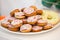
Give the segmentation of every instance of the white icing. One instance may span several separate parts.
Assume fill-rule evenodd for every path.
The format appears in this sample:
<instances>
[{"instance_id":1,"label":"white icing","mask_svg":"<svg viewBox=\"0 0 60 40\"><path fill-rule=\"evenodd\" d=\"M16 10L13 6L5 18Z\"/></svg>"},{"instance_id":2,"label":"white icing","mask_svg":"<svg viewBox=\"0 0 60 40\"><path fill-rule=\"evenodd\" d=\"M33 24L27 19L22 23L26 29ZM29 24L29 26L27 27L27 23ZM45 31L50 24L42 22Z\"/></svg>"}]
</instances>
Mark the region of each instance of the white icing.
<instances>
[{"instance_id":1,"label":"white icing","mask_svg":"<svg viewBox=\"0 0 60 40\"><path fill-rule=\"evenodd\" d=\"M27 22L32 22L37 21L37 18L34 16L30 17L28 17Z\"/></svg>"},{"instance_id":2,"label":"white icing","mask_svg":"<svg viewBox=\"0 0 60 40\"><path fill-rule=\"evenodd\" d=\"M1 22L5 24L11 24L9 22L5 21Z\"/></svg>"},{"instance_id":3,"label":"white icing","mask_svg":"<svg viewBox=\"0 0 60 40\"><path fill-rule=\"evenodd\" d=\"M15 16L23 16L25 14L22 12L17 12L16 11Z\"/></svg>"},{"instance_id":4,"label":"white icing","mask_svg":"<svg viewBox=\"0 0 60 40\"><path fill-rule=\"evenodd\" d=\"M19 24L22 23L22 20L14 20L10 23L13 25Z\"/></svg>"},{"instance_id":5,"label":"white icing","mask_svg":"<svg viewBox=\"0 0 60 40\"><path fill-rule=\"evenodd\" d=\"M44 20L38 20L38 23L46 23L48 21Z\"/></svg>"},{"instance_id":6,"label":"white icing","mask_svg":"<svg viewBox=\"0 0 60 40\"><path fill-rule=\"evenodd\" d=\"M25 24L20 27L20 31L25 30L23 29L28 30L32 28L33 27L29 24Z\"/></svg>"},{"instance_id":7,"label":"white icing","mask_svg":"<svg viewBox=\"0 0 60 40\"><path fill-rule=\"evenodd\" d=\"M24 11L26 14L30 14L34 12L34 9L32 8L25 8Z\"/></svg>"}]
</instances>

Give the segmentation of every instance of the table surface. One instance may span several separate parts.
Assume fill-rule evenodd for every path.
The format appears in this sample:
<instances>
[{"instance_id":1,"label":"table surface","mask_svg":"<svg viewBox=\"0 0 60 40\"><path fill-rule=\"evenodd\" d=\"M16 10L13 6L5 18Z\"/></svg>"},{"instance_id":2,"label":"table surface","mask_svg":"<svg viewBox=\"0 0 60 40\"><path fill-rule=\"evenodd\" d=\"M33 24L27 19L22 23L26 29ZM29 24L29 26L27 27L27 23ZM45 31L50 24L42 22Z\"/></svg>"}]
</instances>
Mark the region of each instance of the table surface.
<instances>
[{"instance_id":1,"label":"table surface","mask_svg":"<svg viewBox=\"0 0 60 40\"><path fill-rule=\"evenodd\" d=\"M0 40L60 40L60 26L55 29L49 32L44 33L42 34L30 35L19 35L10 33L5 31L0 28ZM38 0L38 5L36 2L36 6L40 8L41 9L45 9L57 11L56 9L52 7L53 8L49 8L51 9L45 7L41 5L39 1ZM8 9L4 10L2 9L1 12L3 16L3 13L7 13L10 11L7 12L6 10ZM5 0L2 0L2 3L4 1L5 2L7 0L3 1ZM3 4L3 7L2 8L5 6ZM12 2L11 0L10 2ZM4 14L6 15L8 14ZM2 5L1 4L1 6L2 6ZM40 5L40 6L39 7L39 5ZM7 8L8 8L8 7L7 6ZM5 12L2 12L3 11ZM60 13L60 12L59 11L59 13ZM0 27L1 27L1 26L0 25Z\"/></svg>"}]
</instances>

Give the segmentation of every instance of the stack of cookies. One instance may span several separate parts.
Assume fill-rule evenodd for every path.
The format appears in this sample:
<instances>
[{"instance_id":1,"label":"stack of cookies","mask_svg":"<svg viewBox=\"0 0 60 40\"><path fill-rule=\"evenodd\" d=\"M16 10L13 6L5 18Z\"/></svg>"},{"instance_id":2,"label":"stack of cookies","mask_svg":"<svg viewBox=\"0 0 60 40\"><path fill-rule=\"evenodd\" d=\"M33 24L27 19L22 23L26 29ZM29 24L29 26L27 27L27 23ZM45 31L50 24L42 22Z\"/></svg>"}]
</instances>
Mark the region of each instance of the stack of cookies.
<instances>
[{"instance_id":1,"label":"stack of cookies","mask_svg":"<svg viewBox=\"0 0 60 40\"><path fill-rule=\"evenodd\" d=\"M49 11L51 12L42 10L39 9L35 6L28 6L30 7L25 8L27 7L19 9L15 9L10 12L10 17L8 17L3 21L2 21L1 25L5 28L9 29L7 30L18 32L16 31L23 32L39 32L45 30L51 29L54 25L58 23L59 20L58 15L53 12ZM55 15L55 16L54 17L54 15Z\"/></svg>"}]
</instances>

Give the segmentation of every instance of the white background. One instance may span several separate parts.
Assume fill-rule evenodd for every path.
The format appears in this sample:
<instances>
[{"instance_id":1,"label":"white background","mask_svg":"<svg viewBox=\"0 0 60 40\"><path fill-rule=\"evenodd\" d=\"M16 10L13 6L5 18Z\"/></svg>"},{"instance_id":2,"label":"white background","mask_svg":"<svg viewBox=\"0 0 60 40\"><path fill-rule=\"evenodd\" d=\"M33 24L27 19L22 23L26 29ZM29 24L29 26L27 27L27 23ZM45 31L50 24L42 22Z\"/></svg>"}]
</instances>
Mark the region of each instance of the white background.
<instances>
[{"instance_id":1,"label":"white background","mask_svg":"<svg viewBox=\"0 0 60 40\"><path fill-rule=\"evenodd\" d=\"M17 8L21 9L19 8L27 7L31 5L36 5L38 8L43 9L56 10L55 7L51 8L47 8L45 7L41 4L41 0L0 0L0 11L2 15L7 15L5 16L9 15L10 12L15 9Z\"/></svg>"},{"instance_id":2,"label":"white background","mask_svg":"<svg viewBox=\"0 0 60 40\"><path fill-rule=\"evenodd\" d=\"M0 40L60 40L60 25L59 27L52 31L46 33L34 35L18 35L9 33L5 31L0 28ZM35 5L39 8L41 9L45 9L57 11L54 7L49 9L50 8L47 8L41 5L41 0L0 0L0 9L1 13L0 14L8 16L11 10L16 9L14 8L19 8L26 7L31 5Z\"/></svg>"}]
</instances>

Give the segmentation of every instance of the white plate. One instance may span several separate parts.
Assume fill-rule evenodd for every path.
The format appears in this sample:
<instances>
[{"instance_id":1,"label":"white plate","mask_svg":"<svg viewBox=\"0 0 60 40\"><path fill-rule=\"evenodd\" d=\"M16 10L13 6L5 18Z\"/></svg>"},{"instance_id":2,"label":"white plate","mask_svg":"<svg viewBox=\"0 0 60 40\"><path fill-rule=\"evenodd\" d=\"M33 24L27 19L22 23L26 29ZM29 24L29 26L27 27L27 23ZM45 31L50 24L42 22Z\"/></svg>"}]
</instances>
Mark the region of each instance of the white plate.
<instances>
[{"instance_id":1,"label":"white plate","mask_svg":"<svg viewBox=\"0 0 60 40\"><path fill-rule=\"evenodd\" d=\"M0 28L8 32L16 34L21 34L26 35L35 34L39 34L51 31L56 28L60 25L60 23L57 24L52 28L48 30L46 30L39 32L31 32L27 33L15 32L9 30L1 26ZM2 21L4 21L3 19ZM1 23L1 22L0 21L0 23Z\"/></svg>"}]
</instances>

